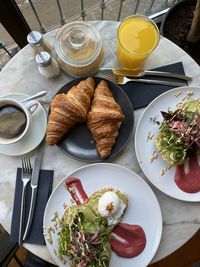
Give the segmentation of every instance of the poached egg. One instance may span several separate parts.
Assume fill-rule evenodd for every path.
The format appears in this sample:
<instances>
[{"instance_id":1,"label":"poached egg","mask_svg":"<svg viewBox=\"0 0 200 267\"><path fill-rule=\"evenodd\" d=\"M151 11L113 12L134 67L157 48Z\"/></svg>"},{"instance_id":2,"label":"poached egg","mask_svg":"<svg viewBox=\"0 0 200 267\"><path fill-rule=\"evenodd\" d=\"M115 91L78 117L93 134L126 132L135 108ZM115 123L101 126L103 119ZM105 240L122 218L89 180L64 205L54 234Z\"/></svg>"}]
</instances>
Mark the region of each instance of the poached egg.
<instances>
[{"instance_id":1,"label":"poached egg","mask_svg":"<svg viewBox=\"0 0 200 267\"><path fill-rule=\"evenodd\" d=\"M107 191L99 198L98 205L98 209L99 213L102 217L106 217L108 221L108 225L111 225L119 223L120 220L126 207L125 203L119 198L117 194L112 191Z\"/></svg>"}]
</instances>

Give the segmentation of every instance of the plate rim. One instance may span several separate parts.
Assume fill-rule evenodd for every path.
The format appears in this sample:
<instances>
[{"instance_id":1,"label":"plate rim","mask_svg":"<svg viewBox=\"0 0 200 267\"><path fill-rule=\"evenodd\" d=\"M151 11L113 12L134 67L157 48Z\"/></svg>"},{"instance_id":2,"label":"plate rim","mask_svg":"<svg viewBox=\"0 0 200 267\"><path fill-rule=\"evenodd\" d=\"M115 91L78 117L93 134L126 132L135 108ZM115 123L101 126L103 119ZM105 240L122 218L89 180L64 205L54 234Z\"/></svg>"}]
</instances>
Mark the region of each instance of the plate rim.
<instances>
[{"instance_id":1,"label":"plate rim","mask_svg":"<svg viewBox=\"0 0 200 267\"><path fill-rule=\"evenodd\" d=\"M115 168L116 167L122 169L126 172L126 171L137 177L137 178L142 184L152 195L157 206L157 210L159 218L159 224L160 224L158 233L157 234L157 238L154 239L157 243L153 250L153 252L151 256L145 264L146 267L150 262L151 262L159 248L161 241L163 233L163 217L161 208L157 197L153 190L150 186L140 175L128 168L124 166L112 163L108 163L104 162L102 163L96 162L98 163L88 164L80 167L72 171L58 182L52 192L46 204L46 205L43 217L43 229L46 229L45 220L46 220L47 212L48 207L50 202L53 197L53 195L58 188L62 185L63 181L70 176L74 175L75 172L79 172L83 169L91 168L102 165L113 167ZM51 254L48 248L48 245L46 241L46 237L44 235L45 243L45 244L51 256L56 262L58 264L57 262Z\"/></svg>"},{"instance_id":2,"label":"plate rim","mask_svg":"<svg viewBox=\"0 0 200 267\"><path fill-rule=\"evenodd\" d=\"M150 107L161 98L162 98L166 95L172 94L178 90L180 91L183 90L199 90L199 95L200 93L200 86L196 85L189 85L187 86L177 87L169 90L163 93L158 96L152 101L148 104L148 105L144 110L141 115L136 126L134 141L135 151L137 160L140 167L143 172L147 178L150 183L163 193L168 196L174 199L187 202L191 202L195 203L200 202L200 192L194 193L187 193L183 191L181 192L184 194L188 194L187 196L193 195L195 194L199 194L199 199L189 199L185 196L181 197L182 196L178 197L166 192L159 187L150 179L146 173L146 172L143 167L143 164L141 164L140 159L140 158L137 147L138 145L138 141L135 139L138 139L139 126L143 118L143 117L147 112Z\"/></svg>"},{"instance_id":3,"label":"plate rim","mask_svg":"<svg viewBox=\"0 0 200 267\"><path fill-rule=\"evenodd\" d=\"M122 146L119 151L112 155L112 149L111 151L111 155L105 159L101 159L99 156L99 159L85 159L77 157L71 154L67 151L62 148L59 144L59 143L55 145L64 153L64 154L74 159L78 160L82 162L91 163L105 162L109 160L114 158L120 154L126 146L130 140L131 136L133 132L135 122L134 109L129 98L123 89L117 84L103 77L95 76L89 76L95 79L98 78L98 79L102 79L112 84L123 94L129 104L130 109L132 114L132 123L130 132L128 137ZM80 81L86 79L86 77L73 77L75 78L71 80L63 85L54 95L52 99L67 85L74 82L75 81ZM48 115L49 117L50 111L50 110L49 110ZM71 88L67 89L70 90L70 89Z\"/></svg>"}]
</instances>

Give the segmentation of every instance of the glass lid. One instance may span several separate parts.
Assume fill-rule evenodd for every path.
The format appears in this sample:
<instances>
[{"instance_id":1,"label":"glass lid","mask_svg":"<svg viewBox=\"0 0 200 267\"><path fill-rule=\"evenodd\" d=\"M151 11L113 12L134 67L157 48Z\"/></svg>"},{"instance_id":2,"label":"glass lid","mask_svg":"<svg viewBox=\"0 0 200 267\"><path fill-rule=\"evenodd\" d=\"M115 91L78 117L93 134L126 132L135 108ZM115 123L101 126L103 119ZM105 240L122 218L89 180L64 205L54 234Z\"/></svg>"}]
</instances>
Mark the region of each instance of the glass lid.
<instances>
[{"instance_id":1,"label":"glass lid","mask_svg":"<svg viewBox=\"0 0 200 267\"><path fill-rule=\"evenodd\" d=\"M56 43L55 47L58 54L60 56L67 62L71 65L79 65L88 62L93 61L94 58L98 53L101 48L101 38L99 33L95 27L90 24L86 22L79 21L75 21L67 24L62 27L59 31L56 38Z\"/></svg>"}]
</instances>

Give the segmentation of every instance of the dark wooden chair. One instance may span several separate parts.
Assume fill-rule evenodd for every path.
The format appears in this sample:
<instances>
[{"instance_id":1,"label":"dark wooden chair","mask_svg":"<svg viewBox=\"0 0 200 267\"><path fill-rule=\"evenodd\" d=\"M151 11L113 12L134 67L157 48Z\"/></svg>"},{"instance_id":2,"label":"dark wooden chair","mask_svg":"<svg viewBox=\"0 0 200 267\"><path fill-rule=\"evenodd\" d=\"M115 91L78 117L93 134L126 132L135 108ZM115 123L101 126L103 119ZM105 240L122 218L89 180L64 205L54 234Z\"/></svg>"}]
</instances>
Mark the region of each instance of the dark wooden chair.
<instances>
[{"instance_id":1,"label":"dark wooden chair","mask_svg":"<svg viewBox=\"0 0 200 267\"><path fill-rule=\"evenodd\" d=\"M16 264L13 266L26 267L56 267L56 266L45 261L33 254L27 251L27 256L24 265L16 254L17 250L18 252L19 247L18 243L11 243L9 242L10 236L1 226L0 229L0 266L3 267L7 267L11 261L13 259L14 259Z\"/></svg>"},{"instance_id":2,"label":"dark wooden chair","mask_svg":"<svg viewBox=\"0 0 200 267\"><path fill-rule=\"evenodd\" d=\"M19 247L20 246L16 243L14 244L9 242L9 238L10 238L9 234L4 230L1 230L0 233L0 266L3 267L7 267L11 260L13 259L15 260L17 264L16 266L24 267L23 266L23 265L19 258L17 257L16 253Z\"/></svg>"}]
</instances>

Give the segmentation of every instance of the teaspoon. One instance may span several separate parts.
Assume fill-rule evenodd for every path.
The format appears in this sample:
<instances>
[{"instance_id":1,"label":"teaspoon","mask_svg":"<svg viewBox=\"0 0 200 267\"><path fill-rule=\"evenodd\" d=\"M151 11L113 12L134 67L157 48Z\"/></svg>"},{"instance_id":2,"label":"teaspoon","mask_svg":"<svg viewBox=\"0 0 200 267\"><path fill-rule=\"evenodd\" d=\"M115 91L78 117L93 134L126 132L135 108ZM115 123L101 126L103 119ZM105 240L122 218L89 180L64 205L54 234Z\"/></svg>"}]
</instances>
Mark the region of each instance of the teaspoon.
<instances>
[{"instance_id":1,"label":"teaspoon","mask_svg":"<svg viewBox=\"0 0 200 267\"><path fill-rule=\"evenodd\" d=\"M33 95L33 96L28 97L20 101L23 102L35 99L43 96L47 94L47 91L42 91L38 92L38 93Z\"/></svg>"}]
</instances>

